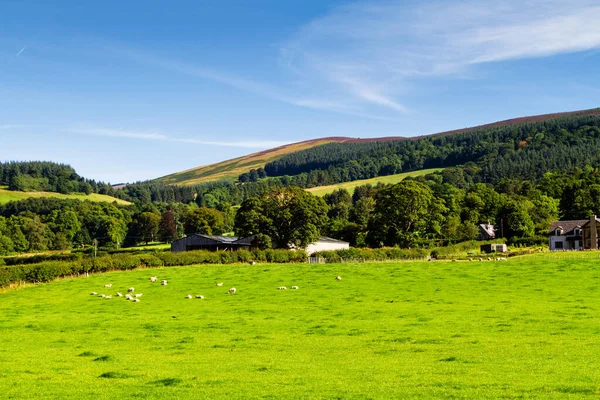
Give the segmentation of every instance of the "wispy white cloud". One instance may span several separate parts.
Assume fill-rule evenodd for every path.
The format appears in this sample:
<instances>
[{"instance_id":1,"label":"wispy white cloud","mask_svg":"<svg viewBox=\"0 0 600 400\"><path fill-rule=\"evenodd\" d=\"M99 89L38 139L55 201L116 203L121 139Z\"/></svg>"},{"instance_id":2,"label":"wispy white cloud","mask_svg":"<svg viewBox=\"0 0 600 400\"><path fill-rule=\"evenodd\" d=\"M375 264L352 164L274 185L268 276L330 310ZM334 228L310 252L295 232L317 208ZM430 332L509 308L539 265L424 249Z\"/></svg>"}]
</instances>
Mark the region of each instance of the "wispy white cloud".
<instances>
[{"instance_id":1,"label":"wispy white cloud","mask_svg":"<svg viewBox=\"0 0 600 400\"><path fill-rule=\"evenodd\" d=\"M15 58L18 57L26 50L26 46L24 46L15 56Z\"/></svg>"},{"instance_id":2,"label":"wispy white cloud","mask_svg":"<svg viewBox=\"0 0 600 400\"><path fill-rule=\"evenodd\" d=\"M155 132L137 131L118 129L96 128L71 128L64 131L71 133L118 138L125 138L143 140L171 142L174 143L183 143L197 145L203 145L227 147L238 147L245 148L266 149L280 146L290 143L282 141L262 140L244 141L246 140L236 141L218 141L189 138L174 137Z\"/></svg>"},{"instance_id":3,"label":"wispy white cloud","mask_svg":"<svg viewBox=\"0 0 600 400\"><path fill-rule=\"evenodd\" d=\"M31 125L21 124L0 124L0 130L7 130L20 129L24 128L31 127Z\"/></svg>"},{"instance_id":4,"label":"wispy white cloud","mask_svg":"<svg viewBox=\"0 0 600 400\"><path fill-rule=\"evenodd\" d=\"M124 57L139 62L201 79L214 81L240 90L256 94L260 96L299 107L317 110L322 110L369 119L388 120L389 118L366 112L362 108L343 99L322 97L317 96L311 91L300 91L291 88L285 83L279 86L275 86L254 80L216 71L216 70L170 58L166 58L135 50L112 47L112 51Z\"/></svg>"},{"instance_id":5,"label":"wispy white cloud","mask_svg":"<svg viewBox=\"0 0 600 400\"><path fill-rule=\"evenodd\" d=\"M463 75L479 65L510 60L541 57L596 49L600 47L600 4L593 0L508 0L504 1L462 0L367 0L333 8L330 13L307 24L281 46L281 65L287 68L307 85L331 92L345 93L350 100L400 113L410 111L403 103L408 88L435 77Z\"/></svg>"},{"instance_id":6,"label":"wispy white cloud","mask_svg":"<svg viewBox=\"0 0 600 400\"><path fill-rule=\"evenodd\" d=\"M11 58L7 65L10 65L26 50L26 46L24 46Z\"/></svg>"}]
</instances>

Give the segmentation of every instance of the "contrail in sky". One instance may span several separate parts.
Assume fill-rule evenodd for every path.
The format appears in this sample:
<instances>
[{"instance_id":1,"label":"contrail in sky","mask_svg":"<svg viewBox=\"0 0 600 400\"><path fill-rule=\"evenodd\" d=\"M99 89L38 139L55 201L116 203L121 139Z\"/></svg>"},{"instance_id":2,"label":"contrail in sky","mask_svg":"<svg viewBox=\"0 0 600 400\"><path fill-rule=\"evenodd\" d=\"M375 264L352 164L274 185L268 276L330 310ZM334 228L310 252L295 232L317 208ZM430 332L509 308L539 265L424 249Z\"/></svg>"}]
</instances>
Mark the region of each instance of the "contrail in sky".
<instances>
[{"instance_id":1,"label":"contrail in sky","mask_svg":"<svg viewBox=\"0 0 600 400\"><path fill-rule=\"evenodd\" d=\"M12 64L26 49L26 46L24 46L8 63L7 66Z\"/></svg>"}]
</instances>

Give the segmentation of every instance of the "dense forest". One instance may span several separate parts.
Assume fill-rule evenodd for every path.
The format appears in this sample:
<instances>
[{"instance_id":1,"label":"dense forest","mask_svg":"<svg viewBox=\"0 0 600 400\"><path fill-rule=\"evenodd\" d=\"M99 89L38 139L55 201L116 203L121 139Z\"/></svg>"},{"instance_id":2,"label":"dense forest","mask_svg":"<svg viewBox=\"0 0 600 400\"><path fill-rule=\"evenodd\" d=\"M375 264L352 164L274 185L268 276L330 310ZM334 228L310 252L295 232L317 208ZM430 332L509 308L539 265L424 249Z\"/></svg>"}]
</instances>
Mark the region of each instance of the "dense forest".
<instances>
[{"instance_id":1,"label":"dense forest","mask_svg":"<svg viewBox=\"0 0 600 400\"><path fill-rule=\"evenodd\" d=\"M306 187L363 179L422 169L448 167L474 162L482 168L478 177L479 182L495 183L506 177L537 180L547 171L568 169L598 164L600 160L600 118L593 115L563 117L547 121L478 129L446 135L435 135L412 140L403 140L357 143L332 143L289 154L266 165L264 169L267 176L296 176L307 173Z\"/></svg>"},{"instance_id":2,"label":"dense forest","mask_svg":"<svg viewBox=\"0 0 600 400\"><path fill-rule=\"evenodd\" d=\"M101 182L97 182L93 180L85 179L77 174L73 168L67 165L50 162L34 161L29 162L14 162L0 163L0 186L6 186L9 190L26 192L31 191L42 191L55 192L64 194L79 193L83 193L87 194L94 193L106 194L110 195L114 194L113 188L109 185Z\"/></svg>"}]
</instances>

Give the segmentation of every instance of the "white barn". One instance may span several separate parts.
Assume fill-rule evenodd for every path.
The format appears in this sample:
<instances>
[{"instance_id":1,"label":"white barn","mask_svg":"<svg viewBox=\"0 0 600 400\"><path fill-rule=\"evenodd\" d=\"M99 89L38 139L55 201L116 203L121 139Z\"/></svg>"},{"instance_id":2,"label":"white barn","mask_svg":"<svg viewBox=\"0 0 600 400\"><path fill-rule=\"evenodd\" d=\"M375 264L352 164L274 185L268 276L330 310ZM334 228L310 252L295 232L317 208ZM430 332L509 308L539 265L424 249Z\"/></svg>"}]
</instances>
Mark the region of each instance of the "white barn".
<instances>
[{"instance_id":1,"label":"white barn","mask_svg":"<svg viewBox=\"0 0 600 400\"><path fill-rule=\"evenodd\" d=\"M306 251L309 256L316 252L327 251L331 251L347 249L350 247L348 242L343 241L335 239L328 237L322 236L318 241L307 246Z\"/></svg>"}]
</instances>

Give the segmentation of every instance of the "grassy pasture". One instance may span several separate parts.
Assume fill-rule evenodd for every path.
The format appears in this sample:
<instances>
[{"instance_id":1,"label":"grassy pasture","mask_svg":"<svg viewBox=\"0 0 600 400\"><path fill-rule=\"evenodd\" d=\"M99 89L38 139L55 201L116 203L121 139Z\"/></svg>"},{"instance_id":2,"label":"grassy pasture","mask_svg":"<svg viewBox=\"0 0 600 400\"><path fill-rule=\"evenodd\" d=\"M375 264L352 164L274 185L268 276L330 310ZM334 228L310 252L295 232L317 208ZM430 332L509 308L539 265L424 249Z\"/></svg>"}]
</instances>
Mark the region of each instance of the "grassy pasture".
<instances>
[{"instance_id":1,"label":"grassy pasture","mask_svg":"<svg viewBox=\"0 0 600 400\"><path fill-rule=\"evenodd\" d=\"M86 195L82 193L65 195L65 194L50 192L26 192L10 191L0 185L0 204L4 204L9 202L22 200L33 197L37 198L44 197L51 197L63 199L67 199L88 200L96 202L107 202L111 203L115 201L119 204L124 205L130 204L129 202L109 196L100 194L93 193L89 195Z\"/></svg>"},{"instance_id":2,"label":"grassy pasture","mask_svg":"<svg viewBox=\"0 0 600 400\"><path fill-rule=\"evenodd\" d=\"M41 398L163 398L167 399L258 398L340 398L344 399L437 398L592 398L600 395L600 296L600 273L597 259L543 259L523 257L505 262L415 262L309 265L256 265L196 266L122 272L61 281L0 293L0 397L18 399ZM89 295L90 291L111 294L131 286L144 295L138 304L118 298L108 300ZM152 274L170 281L164 288L147 281ZM206 300L184 300L186 294L203 294ZM276 287L298 285L299 291L278 291ZM224 294L232 286L239 290L235 296ZM103 289L104 283L113 283L112 289ZM216 287L214 282L225 282L224 287Z\"/></svg>"},{"instance_id":3,"label":"grassy pasture","mask_svg":"<svg viewBox=\"0 0 600 400\"><path fill-rule=\"evenodd\" d=\"M421 176L443 170L440 168L434 168L430 169L427 169L386 176L377 177L363 180L359 180L331 185L305 189L315 195L320 196L334 192L336 190L344 188L345 189L352 193L355 187L367 184L375 186L379 183L386 184L396 184L408 177L414 177Z\"/></svg>"}]
</instances>

